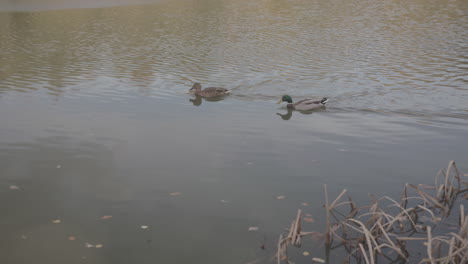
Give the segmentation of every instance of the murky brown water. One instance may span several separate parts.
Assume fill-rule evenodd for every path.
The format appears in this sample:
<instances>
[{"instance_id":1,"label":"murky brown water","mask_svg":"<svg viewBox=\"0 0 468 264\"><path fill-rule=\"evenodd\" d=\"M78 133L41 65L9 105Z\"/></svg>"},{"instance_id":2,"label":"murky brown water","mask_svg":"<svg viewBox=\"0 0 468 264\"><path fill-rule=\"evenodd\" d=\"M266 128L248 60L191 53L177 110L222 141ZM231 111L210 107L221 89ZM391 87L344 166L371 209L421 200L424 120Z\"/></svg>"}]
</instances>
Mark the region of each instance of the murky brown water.
<instances>
[{"instance_id":1,"label":"murky brown water","mask_svg":"<svg viewBox=\"0 0 468 264\"><path fill-rule=\"evenodd\" d=\"M257 259L267 263L274 250L276 237L287 225L303 201L311 205L303 209L314 216L316 222L307 224L303 229L320 231L323 227L323 183L336 194L346 187L357 200L366 201L368 192L398 196L405 182L431 183L436 172L454 158L465 172L468 166L468 3L464 1L266 1L214 0L138 1L128 7L129 1L40 1L0 2L0 130L0 263L245 263ZM331 99L326 109L312 113L289 112L274 103L286 92L294 98L327 96ZM218 102L194 100L187 92L193 82L232 89L232 95ZM323 257L325 251L317 245L311 256ZM85 243L102 244L103 248L86 248ZM250 226L259 226L258 232L247 231ZM297 258L297 263L309 263L307 258ZM105 215L112 215L112 219L99 219ZM265 241L268 250L259 249Z\"/></svg>"}]
</instances>

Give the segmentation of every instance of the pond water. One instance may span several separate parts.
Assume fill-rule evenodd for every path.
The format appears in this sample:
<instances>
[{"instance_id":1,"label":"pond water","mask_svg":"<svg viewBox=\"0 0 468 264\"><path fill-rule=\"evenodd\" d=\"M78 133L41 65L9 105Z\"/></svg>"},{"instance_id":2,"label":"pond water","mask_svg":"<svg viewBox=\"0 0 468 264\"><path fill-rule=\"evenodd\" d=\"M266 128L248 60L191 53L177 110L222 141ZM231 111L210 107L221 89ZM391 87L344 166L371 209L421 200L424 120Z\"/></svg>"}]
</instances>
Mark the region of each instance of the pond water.
<instances>
[{"instance_id":1,"label":"pond water","mask_svg":"<svg viewBox=\"0 0 468 264\"><path fill-rule=\"evenodd\" d=\"M32 263L250 263L269 263L279 235L289 224L298 208L313 215L315 223L304 223L304 230L324 231L323 188L326 183L332 197L345 188L356 201L367 202L369 193L399 197L405 183L432 183L436 172L455 159L463 172L468 169L468 2L441 0L385 1L353 0L243 1L239 0L111 1L24 0L0 2L0 209L0 262L9 264ZM294 99L329 97L327 108L310 113L290 112L274 103L287 93ZM193 82L232 89L232 95L218 101L197 100L187 93ZM324 248L316 244L309 257L297 257L296 263L309 263L312 256L324 258ZM86 244L101 244L102 248L87 248ZM258 231L248 231L249 227L258 227Z\"/></svg>"}]
</instances>

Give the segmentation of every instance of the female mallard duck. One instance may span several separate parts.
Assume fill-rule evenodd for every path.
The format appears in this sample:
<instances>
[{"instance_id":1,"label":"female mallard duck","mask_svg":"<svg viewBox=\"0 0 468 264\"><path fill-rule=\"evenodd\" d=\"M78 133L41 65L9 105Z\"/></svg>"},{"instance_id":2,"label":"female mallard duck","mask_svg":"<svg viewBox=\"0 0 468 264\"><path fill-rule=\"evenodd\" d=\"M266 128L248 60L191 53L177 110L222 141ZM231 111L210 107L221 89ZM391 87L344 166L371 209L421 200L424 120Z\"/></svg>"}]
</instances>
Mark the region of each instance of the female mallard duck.
<instances>
[{"instance_id":1,"label":"female mallard duck","mask_svg":"<svg viewBox=\"0 0 468 264\"><path fill-rule=\"evenodd\" d=\"M292 98L288 95L284 95L278 103L279 104L283 102L288 102L287 107L289 109L303 111L307 111L323 107L328 100L325 96L322 100L305 99L301 100L295 103L293 103Z\"/></svg>"},{"instance_id":2,"label":"female mallard duck","mask_svg":"<svg viewBox=\"0 0 468 264\"><path fill-rule=\"evenodd\" d=\"M194 84L190 90L189 91L189 92L193 92L195 95L207 98L210 98L222 96L230 93L230 91L228 89L216 87L209 87L202 90L202 88L201 84L197 83L194 83Z\"/></svg>"}]
</instances>

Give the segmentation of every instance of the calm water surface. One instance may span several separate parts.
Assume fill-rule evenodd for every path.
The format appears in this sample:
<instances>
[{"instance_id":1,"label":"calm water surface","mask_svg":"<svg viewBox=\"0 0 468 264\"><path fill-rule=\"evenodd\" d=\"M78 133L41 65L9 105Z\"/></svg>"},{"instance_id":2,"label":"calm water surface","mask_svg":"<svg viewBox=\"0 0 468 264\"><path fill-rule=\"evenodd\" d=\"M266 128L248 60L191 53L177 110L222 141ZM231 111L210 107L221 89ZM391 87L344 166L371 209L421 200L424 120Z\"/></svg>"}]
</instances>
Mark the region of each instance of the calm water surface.
<instances>
[{"instance_id":1,"label":"calm water surface","mask_svg":"<svg viewBox=\"0 0 468 264\"><path fill-rule=\"evenodd\" d=\"M273 253L277 237L289 224L298 207L313 215L315 223L304 223L304 230L323 231L323 185L327 183L333 196L345 187L356 200L368 202L367 193L386 194L398 198L404 183L432 183L435 173L453 159L457 161L461 170L468 171L468 1L369 1L363 0L301 1L180 0L172 1L90 1L24 0L0 2L0 140L0 262L9 264L32 263L247 263L254 260L267 264ZM312 113L290 112L274 104L285 93L294 97L330 97L328 108ZM232 89L232 95L217 102L197 100L187 93L193 82ZM310 256L324 257L324 249L315 244ZM302 254L294 260L298 263L310 263ZM102 244L103 248L86 248L85 243ZM247 231L253 225L260 228L257 232ZM99 219L106 214L113 218L105 220ZM266 250L259 249L266 242Z\"/></svg>"}]
</instances>

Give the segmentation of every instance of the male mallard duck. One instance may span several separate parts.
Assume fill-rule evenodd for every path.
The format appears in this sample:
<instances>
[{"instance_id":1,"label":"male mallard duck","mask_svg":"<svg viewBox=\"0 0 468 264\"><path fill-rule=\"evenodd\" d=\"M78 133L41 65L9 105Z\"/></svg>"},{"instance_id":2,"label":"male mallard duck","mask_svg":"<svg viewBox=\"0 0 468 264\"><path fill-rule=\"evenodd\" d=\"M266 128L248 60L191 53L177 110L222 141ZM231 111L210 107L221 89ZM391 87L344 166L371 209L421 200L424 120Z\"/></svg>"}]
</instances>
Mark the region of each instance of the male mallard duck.
<instances>
[{"instance_id":1,"label":"male mallard duck","mask_svg":"<svg viewBox=\"0 0 468 264\"><path fill-rule=\"evenodd\" d=\"M325 96L324 98L320 100L306 99L301 100L295 103L293 103L292 98L288 95L284 95L278 103L279 104L283 102L288 102L287 107L289 109L302 111L306 111L316 109L324 106L328 100Z\"/></svg>"},{"instance_id":2,"label":"male mallard duck","mask_svg":"<svg viewBox=\"0 0 468 264\"><path fill-rule=\"evenodd\" d=\"M228 89L216 87L209 87L202 90L202 88L201 84L197 83L194 83L194 84L190 90L188 91L193 92L194 92L194 94L199 96L209 98L222 96L230 93L230 91Z\"/></svg>"}]
</instances>

